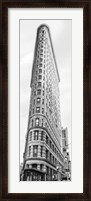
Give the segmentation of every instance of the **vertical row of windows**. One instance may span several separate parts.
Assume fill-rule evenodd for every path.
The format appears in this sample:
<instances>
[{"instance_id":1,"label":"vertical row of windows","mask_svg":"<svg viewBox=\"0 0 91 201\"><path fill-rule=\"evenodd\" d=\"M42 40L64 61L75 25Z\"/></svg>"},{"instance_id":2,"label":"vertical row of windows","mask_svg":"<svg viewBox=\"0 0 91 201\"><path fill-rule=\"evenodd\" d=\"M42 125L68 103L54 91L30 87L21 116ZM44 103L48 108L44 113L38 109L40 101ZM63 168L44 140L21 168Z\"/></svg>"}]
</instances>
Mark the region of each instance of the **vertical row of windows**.
<instances>
[{"instance_id":1,"label":"vertical row of windows","mask_svg":"<svg viewBox=\"0 0 91 201\"><path fill-rule=\"evenodd\" d=\"M46 149L46 160L48 160L52 163L56 165L57 163L57 159L50 153L48 149Z\"/></svg>"},{"instance_id":2,"label":"vertical row of windows","mask_svg":"<svg viewBox=\"0 0 91 201\"><path fill-rule=\"evenodd\" d=\"M54 148L54 143L53 145L50 139L49 141L49 138L46 134L46 144L50 145L49 146L57 156L59 159L63 161L63 160L60 154L57 150L55 146Z\"/></svg>"}]
</instances>

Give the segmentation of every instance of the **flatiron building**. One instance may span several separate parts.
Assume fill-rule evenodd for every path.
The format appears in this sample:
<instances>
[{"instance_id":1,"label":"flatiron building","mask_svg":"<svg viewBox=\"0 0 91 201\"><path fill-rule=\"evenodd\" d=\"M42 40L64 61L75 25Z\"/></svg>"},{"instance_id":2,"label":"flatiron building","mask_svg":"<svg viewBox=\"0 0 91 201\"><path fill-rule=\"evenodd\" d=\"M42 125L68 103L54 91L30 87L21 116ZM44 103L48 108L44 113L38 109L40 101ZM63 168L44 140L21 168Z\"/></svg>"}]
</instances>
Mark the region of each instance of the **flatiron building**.
<instances>
[{"instance_id":1,"label":"flatiron building","mask_svg":"<svg viewBox=\"0 0 91 201\"><path fill-rule=\"evenodd\" d=\"M37 34L35 46L34 57L32 69L31 81L30 86L31 89L30 102L27 133L26 137L25 148L23 158L23 180L32 181L46 181L61 180L62 173L64 168L64 156L62 146L62 141L61 137L62 133L61 124L60 108L59 87L60 78L59 75L55 58L49 27L45 25L41 25L37 30Z\"/></svg>"}]
</instances>

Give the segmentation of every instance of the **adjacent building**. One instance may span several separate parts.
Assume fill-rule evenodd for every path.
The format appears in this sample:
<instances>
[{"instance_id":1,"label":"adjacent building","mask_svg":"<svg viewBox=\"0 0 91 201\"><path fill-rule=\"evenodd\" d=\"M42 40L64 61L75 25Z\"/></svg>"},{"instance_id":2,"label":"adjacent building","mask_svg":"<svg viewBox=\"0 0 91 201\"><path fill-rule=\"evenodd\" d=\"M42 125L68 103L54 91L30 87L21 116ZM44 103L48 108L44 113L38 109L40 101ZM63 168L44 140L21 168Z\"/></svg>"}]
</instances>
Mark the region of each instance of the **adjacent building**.
<instances>
[{"instance_id":1,"label":"adjacent building","mask_svg":"<svg viewBox=\"0 0 91 201\"><path fill-rule=\"evenodd\" d=\"M69 129L65 128L66 129L62 128L62 149L64 157L64 166L63 170L64 174L63 173L63 178L67 179L67 180L71 178L71 164L69 152L69 148L68 137L68 130Z\"/></svg>"},{"instance_id":2,"label":"adjacent building","mask_svg":"<svg viewBox=\"0 0 91 201\"><path fill-rule=\"evenodd\" d=\"M30 103L27 132L26 136L25 149L23 159L22 177L24 181L46 181L61 180L63 174L65 158L63 147L62 136L63 131L61 125L60 107L59 90L59 85L60 79L55 58L54 52L52 44L50 32L48 26L42 24L37 31L37 35L35 47L34 58L32 70L31 82L30 86L31 90Z\"/></svg>"}]
</instances>

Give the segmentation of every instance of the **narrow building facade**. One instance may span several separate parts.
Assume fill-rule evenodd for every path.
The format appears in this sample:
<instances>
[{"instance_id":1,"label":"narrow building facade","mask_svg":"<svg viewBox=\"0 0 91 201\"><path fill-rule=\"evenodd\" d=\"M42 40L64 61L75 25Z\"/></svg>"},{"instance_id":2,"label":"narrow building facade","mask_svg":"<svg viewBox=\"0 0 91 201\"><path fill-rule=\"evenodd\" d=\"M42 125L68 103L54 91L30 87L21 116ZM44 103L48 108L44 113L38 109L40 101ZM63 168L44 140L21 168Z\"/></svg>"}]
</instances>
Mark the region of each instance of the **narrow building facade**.
<instances>
[{"instance_id":1,"label":"narrow building facade","mask_svg":"<svg viewBox=\"0 0 91 201\"><path fill-rule=\"evenodd\" d=\"M34 58L32 70L31 81L30 86L31 88L30 103L27 132L26 136L25 149L23 159L23 181L46 181L61 180L62 173L64 168L64 155L62 149L62 138L61 140L62 135L61 120L60 111L59 84L60 80L56 62L52 43L49 29L47 25L42 25L37 29L37 34L34 54Z\"/></svg>"}]
</instances>

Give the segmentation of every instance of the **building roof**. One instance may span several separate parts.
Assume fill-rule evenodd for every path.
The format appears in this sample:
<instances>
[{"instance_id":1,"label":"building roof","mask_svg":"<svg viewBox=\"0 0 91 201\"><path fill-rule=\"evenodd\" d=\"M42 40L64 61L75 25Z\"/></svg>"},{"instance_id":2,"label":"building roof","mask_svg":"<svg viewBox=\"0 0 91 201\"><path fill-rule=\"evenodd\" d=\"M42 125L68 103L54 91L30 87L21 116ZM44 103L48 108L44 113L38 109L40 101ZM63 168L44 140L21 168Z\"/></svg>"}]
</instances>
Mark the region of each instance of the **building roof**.
<instances>
[{"instance_id":1,"label":"building roof","mask_svg":"<svg viewBox=\"0 0 91 201\"><path fill-rule=\"evenodd\" d=\"M55 56L52 42L51 38L50 29L48 25L44 24L43 24L39 26L37 30L38 30L38 33L40 29L44 27L46 27L48 30L50 40L53 54L54 59L57 72L59 82L60 82L60 78L58 70Z\"/></svg>"}]
</instances>

